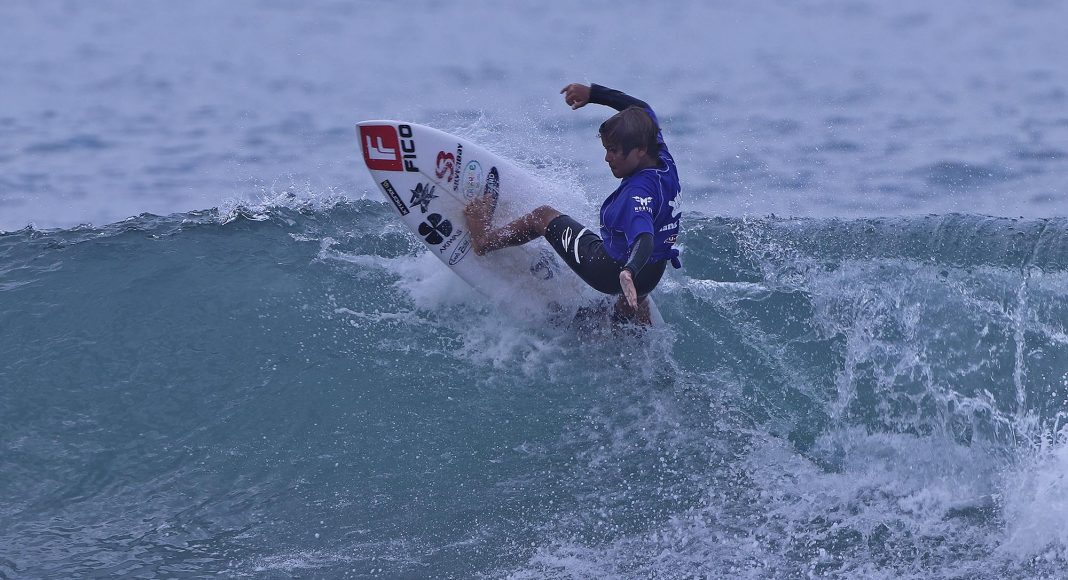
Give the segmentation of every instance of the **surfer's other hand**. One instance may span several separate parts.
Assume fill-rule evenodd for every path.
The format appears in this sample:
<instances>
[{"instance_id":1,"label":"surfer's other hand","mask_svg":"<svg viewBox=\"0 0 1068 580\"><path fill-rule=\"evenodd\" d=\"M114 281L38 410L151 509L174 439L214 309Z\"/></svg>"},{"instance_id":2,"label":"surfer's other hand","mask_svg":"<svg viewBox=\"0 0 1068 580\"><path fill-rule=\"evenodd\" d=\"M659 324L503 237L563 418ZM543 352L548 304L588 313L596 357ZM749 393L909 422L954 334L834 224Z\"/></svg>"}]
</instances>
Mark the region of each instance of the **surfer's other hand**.
<instances>
[{"instance_id":1,"label":"surfer's other hand","mask_svg":"<svg viewBox=\"0 0 1068 580\"><path fill-rule=\"evenodd\" d=\"M574 110L583 107L589 102L590 96L590 87L579 83L572 83L562 88L560 93L564 95L565 103L570 106Z\"/></svg>"},{"instance_id":2,"label":"surfer's other hand","mask_svg":"<svg viewBox=\"0 0 1068 580\"><path fill-rule=\"evenodd\" d=\"M637 295L632 276L630 270L625 269L620 272L619 277L620 285L627 303L631 308L636 310L638 306Z\"/></svg>"}]
</instances>

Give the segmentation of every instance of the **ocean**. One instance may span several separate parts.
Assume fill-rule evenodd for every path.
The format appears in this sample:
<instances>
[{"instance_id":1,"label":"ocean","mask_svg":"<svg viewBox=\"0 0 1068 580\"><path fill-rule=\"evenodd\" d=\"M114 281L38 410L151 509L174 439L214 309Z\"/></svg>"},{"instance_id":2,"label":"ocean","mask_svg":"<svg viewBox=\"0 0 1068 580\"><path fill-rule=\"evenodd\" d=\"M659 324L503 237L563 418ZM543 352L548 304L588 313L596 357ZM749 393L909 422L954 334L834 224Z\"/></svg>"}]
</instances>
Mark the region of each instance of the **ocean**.
<instances>
[{"instance_id":1,"label":"ocean","mask_svg":"<svg viewBox=\"0 0 1068 580\"><path fill-rule=\"evenodd\" d=\"M1068 5L1057 1L1015 0L998 3L847 0L582 3L285 1L95 2L10 0L0 9L0 578L1061 578L1068 558L1068 70L1062 66ZM595 132L607 108L568 109L557 92L568 82L597 82L648 100L658 112L683 184L682 270L670 270L653 295L667 324L642 333L570 327L508 316L453 275L398 222L362 164L354 123L376 117L411 120L465 136L525 166L587 222L615 186Z\"/></svg>"}]
</instances>

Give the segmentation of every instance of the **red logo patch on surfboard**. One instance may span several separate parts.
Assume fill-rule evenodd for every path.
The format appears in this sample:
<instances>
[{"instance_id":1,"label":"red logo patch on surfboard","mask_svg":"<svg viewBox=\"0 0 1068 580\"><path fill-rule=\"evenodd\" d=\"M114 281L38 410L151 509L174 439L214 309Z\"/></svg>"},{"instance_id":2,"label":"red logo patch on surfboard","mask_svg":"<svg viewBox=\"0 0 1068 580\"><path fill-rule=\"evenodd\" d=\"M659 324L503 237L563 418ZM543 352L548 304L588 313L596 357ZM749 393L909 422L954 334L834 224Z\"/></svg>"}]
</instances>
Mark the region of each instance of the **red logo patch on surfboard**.
<instances>
[{"instance_id":1,"label":"red logo patch on surfboard","mask_svg":"<svg viewBox=\"0 0 1068 580\"><path fill-rule=\"evenodd\" d=\"M401 171L403 167L399 137L394 127L386 125L359 126L362 147L365 162L369 169L381 171Z\"/></svg>"}]
</instances>

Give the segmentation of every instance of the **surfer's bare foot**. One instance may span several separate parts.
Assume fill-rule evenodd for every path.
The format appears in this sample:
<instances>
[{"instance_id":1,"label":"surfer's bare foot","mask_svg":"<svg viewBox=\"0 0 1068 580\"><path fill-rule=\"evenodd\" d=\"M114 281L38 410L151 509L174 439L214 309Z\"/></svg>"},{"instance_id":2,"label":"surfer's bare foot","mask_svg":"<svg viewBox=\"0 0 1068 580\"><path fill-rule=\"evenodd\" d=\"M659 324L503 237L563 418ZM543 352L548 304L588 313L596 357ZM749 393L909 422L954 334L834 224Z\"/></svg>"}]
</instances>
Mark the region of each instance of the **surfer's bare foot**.
<instances>
[{"instance_id":1,"label":"surfer's bare foot","mask_svg":"<svg viewBox=\"0 0 1068 580\"><path fill-rule=\"evenodd\" d=\"M494 209L492 201L489 196L483 195L478 197L470 202L464 209L465 220L472 237L472 245L476 255L483 256L486 252L484 243L487 230L489 229L490 211Z\"/></svg>"}]
</instances>

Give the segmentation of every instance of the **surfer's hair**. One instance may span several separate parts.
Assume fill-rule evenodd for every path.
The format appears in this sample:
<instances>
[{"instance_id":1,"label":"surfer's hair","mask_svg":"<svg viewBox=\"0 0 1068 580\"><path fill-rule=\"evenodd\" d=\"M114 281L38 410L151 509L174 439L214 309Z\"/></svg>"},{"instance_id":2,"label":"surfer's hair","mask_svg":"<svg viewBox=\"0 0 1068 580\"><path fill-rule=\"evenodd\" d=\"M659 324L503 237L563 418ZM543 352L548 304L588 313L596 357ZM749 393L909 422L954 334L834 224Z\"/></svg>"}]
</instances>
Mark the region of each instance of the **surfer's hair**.
<instances>
[{"instance_id":1,"label":"surfer's hair","mask_svg":"<svg viewBox=\"0 0 1068 580\"><path fill-rule=\"evenodd\" d=\"M614 115L601 124L599 130L599 136L606 145L620 148L625 156L634 148L644 148L650 156L655 157L659 154L659 144L657 138L659 128L656 122L647 111L638 106L631 106Z\"/></svg>"}]
</instances>

